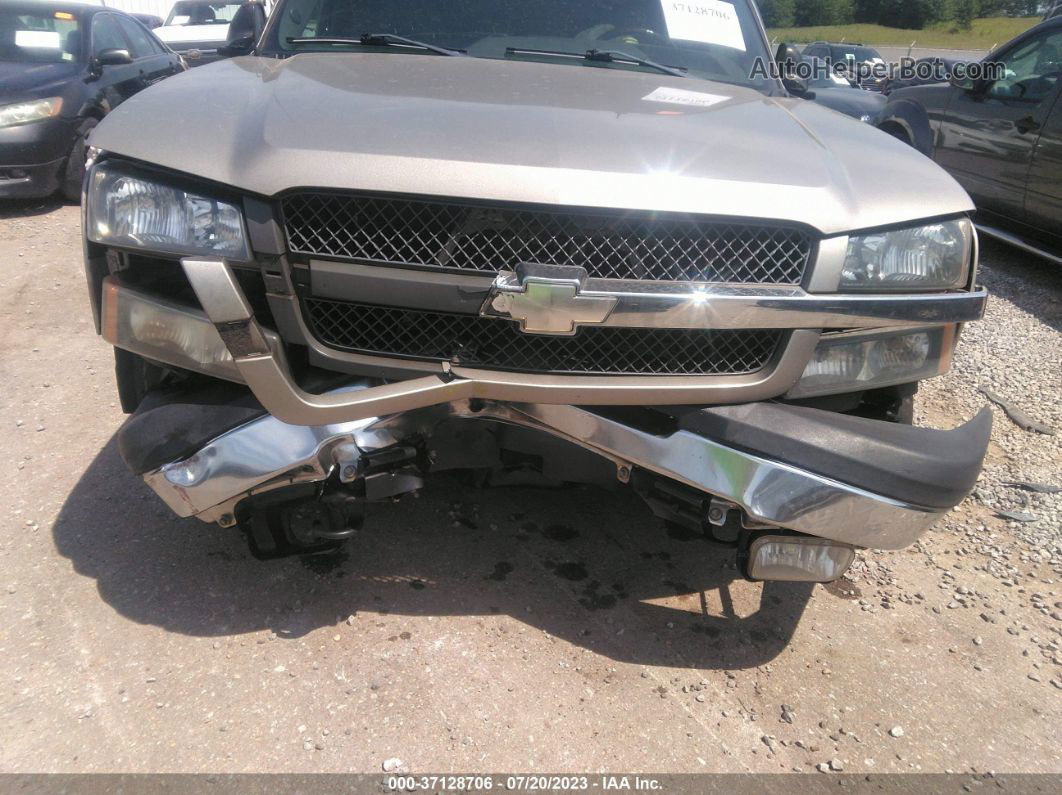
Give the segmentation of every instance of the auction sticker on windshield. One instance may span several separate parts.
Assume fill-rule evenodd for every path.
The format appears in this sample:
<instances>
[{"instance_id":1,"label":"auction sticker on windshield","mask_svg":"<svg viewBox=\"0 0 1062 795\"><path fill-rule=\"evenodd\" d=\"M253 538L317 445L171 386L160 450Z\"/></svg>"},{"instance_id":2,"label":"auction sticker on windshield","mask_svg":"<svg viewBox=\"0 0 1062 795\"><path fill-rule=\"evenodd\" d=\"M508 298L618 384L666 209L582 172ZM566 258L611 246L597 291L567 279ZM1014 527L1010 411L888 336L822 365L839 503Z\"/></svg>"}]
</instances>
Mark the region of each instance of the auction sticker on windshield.
<instances>
[{"instance_id":1,"label":"auction sticker on windshield","mask_svg":"<svg viewBox=\"0 0 1062 795\"><path fill-rule=\"evenodd\" d=\"M673 39L714 44L745 51L746 47L737 13L733 4L719 0L661 0L669 37Z\"/></svg>"}]
</instances>

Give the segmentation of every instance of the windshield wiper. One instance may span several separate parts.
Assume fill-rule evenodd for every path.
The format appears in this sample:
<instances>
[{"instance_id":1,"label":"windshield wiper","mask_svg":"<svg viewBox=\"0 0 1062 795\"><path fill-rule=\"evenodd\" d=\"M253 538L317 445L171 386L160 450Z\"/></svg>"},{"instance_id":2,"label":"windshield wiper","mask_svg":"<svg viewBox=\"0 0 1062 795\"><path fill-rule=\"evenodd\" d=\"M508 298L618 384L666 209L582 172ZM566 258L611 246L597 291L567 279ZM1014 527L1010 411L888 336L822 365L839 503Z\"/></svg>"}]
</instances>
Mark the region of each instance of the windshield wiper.
<instances>
[{"instance_id":1,"label":"windshield wiper","mask_svg":"<svg viewBox=\"0 0 1062 795\"><path fill-rule=\"evenodd\" d=\"M617 50L605 50L591 49L581 53L506 47L506 55L538 55L567 58L574 58L586 61L613 63L628 63L647 68L651 68L670 75L684 78L688 76L686 67L676 67L664 65Z\"/></svg>"},{"instance_id":2,"label":"windshield wiper","mask_svg":"<svg viewBox=\"0 0 1062 795\"><path fill-rule=\"evenodd\" d=\"M422 42L390 33L366 33L357 38L335 37L287 37L287 44L305 44L351 45L372 46L396 46L416 48L447 56L464 56L464 52Z\"/></svg>"}]
</instances>

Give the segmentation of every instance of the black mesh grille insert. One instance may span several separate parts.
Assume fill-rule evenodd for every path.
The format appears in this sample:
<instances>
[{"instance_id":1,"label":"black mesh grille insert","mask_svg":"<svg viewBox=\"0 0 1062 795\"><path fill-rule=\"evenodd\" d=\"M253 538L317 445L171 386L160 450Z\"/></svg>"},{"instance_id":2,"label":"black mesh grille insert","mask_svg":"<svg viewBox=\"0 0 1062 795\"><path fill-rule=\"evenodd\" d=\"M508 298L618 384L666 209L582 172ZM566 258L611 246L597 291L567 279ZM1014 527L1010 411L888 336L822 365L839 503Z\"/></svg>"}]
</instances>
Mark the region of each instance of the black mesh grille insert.
<instances>
[{"instance_id":1,"label":"black mesh grille insert","mask_svg":"<svg viewBox=\"0 0 1062 795\"><path fill-rule=\"evenodd\" d=\"M522 333L514 322L471 315L448 314L317 299L304 299L304 310L314 335L327 346L355 352L433 360L445 360L489 369L588 374L669 375L732 375L756 372L767 364L782 338L782 332L767 330L707 330L582 327L574 337L530 335Z\"/></svg>"},{"instance_id":2,"label":"black mesh grille insert","mask_svg":"<svg viewBox=\"0 0 1062 795\"><path fill-rule=\"evenodd\" d=\"M591 277L661 281L699 281L717 283L799 284L813 247L809 235L800 229L774 225L724 223L690 216L653 217L647 214L570 212L474 206L421 200L392 199L323 193L299 193L283 199L284 224L290 248L293 253L387 263L491 272L514 269L520 262L583 266Z\"/></svg>"}]
</instances>

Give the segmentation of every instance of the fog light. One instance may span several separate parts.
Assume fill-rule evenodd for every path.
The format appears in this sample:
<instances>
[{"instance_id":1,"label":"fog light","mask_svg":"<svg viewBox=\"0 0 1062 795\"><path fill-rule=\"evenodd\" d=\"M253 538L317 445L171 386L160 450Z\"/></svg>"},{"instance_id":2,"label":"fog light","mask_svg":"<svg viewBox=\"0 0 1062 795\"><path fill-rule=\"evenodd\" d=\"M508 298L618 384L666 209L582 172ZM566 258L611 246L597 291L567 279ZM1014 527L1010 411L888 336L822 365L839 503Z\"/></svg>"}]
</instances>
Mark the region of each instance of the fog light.
<instances>
[{"instance_id":1,"label":"fog light","mask_svg":"<svg viewBox=\"0 0 1062 795\"><path fill-rule=\"evenodd\" d=\"M841 577L854 561L855 551L853 547L824 539L807 536L761 535L751 542L748 555L748 579L760 581L817 582L831 582Z\"/></svg>"}]
</instances>

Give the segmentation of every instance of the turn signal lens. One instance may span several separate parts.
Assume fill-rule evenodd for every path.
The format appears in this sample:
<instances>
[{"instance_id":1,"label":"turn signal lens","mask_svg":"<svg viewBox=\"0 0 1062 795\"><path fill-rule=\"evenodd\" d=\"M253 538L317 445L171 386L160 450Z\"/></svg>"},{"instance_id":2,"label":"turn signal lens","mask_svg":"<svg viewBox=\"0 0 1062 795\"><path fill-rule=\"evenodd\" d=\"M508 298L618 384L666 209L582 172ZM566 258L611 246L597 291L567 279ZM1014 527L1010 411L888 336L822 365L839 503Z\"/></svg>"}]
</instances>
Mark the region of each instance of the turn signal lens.
<instances>
[{"instance_id":1,"label":"turn signal lens","mask_svg":"<svg viewBox=\"0 0 1062 795\"><path fill-rule=\"evenodd\" d=\"M927 330L863 334L843 334L823 337L816 349L799 382L785 397L793 399L855 391L921 380L947 371L954 342L954 325Z\"/></svg>"}]
</instances>

